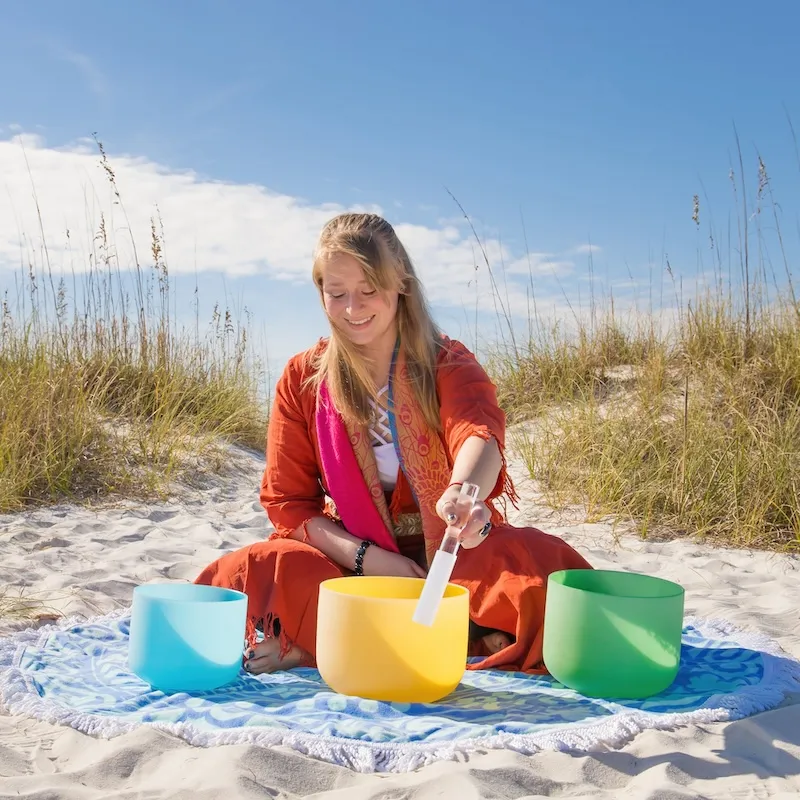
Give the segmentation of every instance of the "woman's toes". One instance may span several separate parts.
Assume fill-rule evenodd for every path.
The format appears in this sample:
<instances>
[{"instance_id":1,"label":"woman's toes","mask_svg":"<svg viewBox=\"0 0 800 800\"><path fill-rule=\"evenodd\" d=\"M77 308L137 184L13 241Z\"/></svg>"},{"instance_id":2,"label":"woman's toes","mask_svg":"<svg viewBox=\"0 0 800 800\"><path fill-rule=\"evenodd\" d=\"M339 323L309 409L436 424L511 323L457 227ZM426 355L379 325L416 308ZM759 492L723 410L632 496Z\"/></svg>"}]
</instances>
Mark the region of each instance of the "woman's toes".
<instances>
[{"instance_id":1,"label":"woman's toes","mask_svg":"<svg viewBox=\"0 0 800 800\"><path fill-rule=\"evenodd\" d=\"M506 633L498 631L483 637L483 641L489 653L494 654L499 652L510 646L513 642L513 638Z\"/></svg>"},{"instance_id":2,"label":"woman's toes","mask_svg":"<svg viewBox=\"0 0 800 800\"><path fill-rule=\"evenodd\" d=\"M280 654L280 641L270 638L262 641L252 649L252 655L245 663L245 670L253 674L267 674L282 670L292 669L302 663L303 651L294 646L281 659Z\"/></svg>"}]
</instances>

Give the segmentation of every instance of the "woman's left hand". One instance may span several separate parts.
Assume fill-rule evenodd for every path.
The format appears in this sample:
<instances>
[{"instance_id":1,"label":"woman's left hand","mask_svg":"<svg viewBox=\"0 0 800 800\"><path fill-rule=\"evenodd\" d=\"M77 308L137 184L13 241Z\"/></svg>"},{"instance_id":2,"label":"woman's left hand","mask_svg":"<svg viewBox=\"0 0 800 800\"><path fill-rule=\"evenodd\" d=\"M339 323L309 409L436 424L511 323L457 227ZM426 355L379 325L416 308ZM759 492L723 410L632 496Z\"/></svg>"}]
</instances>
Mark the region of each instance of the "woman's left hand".
<instances>
[{"instance_id":1,"label":"woman's left hand","mask_svg":"<svg viewBox=\"0 0 800 800\"><path fill-rule=\"evenodd\" d=\"M471 507L459 508L457 502L460 491L460 486L454 486L447 489L436 504L437 513L447 524L446 535L458 538L462 547L469 549L475 548L484 541L490 527L491 512L486 504L477 499Z\"/></svg>"}]
</instances>

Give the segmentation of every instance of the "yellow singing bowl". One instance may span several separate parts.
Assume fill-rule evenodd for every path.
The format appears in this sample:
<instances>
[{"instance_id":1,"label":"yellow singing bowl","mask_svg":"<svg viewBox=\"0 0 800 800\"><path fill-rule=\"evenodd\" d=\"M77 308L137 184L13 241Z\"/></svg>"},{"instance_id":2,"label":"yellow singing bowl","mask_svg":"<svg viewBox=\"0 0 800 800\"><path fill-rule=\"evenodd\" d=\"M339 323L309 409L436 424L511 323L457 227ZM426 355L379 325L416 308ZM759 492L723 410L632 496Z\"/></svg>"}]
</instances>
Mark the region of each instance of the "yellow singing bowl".
<instances>
[{"instance_id":1,"label":"yellow singing bowl","mask_svg":"<svg viewBox=\"0 0 800 800\"><path fill-rule=\"evenodd\" d=\"M469 622L469 593L464 587L448 584L434 624L430 627L414 623L412 617L424 583L424 579L358 576L332 579L321 583L318 607L316 660L319 672L330 688L341 694L389 702L435 702L452 692L460 682L466 668Z\"/></svg>"}]
</instances>

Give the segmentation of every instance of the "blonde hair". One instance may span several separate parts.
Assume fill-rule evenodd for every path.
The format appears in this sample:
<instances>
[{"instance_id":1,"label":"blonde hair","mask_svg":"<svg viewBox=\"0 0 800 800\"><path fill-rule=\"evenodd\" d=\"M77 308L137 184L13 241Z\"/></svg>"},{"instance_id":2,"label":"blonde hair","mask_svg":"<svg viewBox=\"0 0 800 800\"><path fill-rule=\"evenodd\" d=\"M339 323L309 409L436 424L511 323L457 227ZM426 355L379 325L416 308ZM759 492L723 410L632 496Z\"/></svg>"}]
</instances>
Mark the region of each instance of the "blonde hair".
<instances>
[{"instance_id":1,"label":"blonde hair","mask_svg":"<svg viewBox=\"0 0 800 800\"><path fill-rule=\"evenodd\" d=\"M377 215L365 213L344 213L331 219L322 230L314 256L312 276L323 300L323 269L326 261L336 254L347 254L359 261L369 286L378 291L399 291L396 316L397 332L405 358L413 393L428 424L436 431L442 429L436 387L436 362L441 340L440 332L431 315L420 283L408 253L388 221ZM368 399L376 398L378 389L369 369L369 360L361 348L353 343L332 324L329 345L320 353L310 380L317 387L325 380L336 409L349 421L362 425L369 425L372 415Z\"/></svg>"}]
</instances>

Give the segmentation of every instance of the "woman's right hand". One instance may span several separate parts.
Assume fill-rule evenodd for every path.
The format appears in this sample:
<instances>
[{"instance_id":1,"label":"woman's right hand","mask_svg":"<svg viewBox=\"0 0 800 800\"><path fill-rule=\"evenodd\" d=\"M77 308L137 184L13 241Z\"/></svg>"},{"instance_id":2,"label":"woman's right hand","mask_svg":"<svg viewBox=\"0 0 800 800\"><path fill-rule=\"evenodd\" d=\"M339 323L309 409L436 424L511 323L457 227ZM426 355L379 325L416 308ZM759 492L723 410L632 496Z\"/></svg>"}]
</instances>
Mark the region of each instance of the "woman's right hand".
<instances>
[{"instance_id":1,"label":"woman's right hand","mask_svg":"<svg viewBox=\"0 0 800 800\"><path fill-rule=\"evenodd\" d=\"M413 577L426 578L426 570L411 559L400 554L385 550L373 544L365 552L363 560L363 570L365 575L372 576Z\"/></svg>"}]
</instances>

